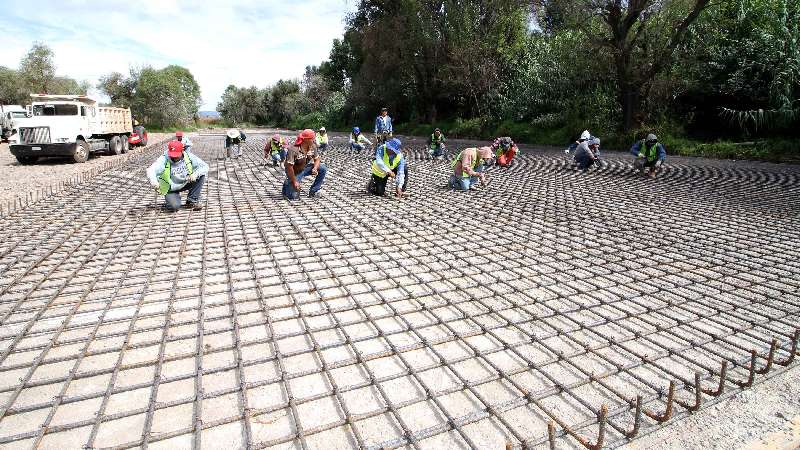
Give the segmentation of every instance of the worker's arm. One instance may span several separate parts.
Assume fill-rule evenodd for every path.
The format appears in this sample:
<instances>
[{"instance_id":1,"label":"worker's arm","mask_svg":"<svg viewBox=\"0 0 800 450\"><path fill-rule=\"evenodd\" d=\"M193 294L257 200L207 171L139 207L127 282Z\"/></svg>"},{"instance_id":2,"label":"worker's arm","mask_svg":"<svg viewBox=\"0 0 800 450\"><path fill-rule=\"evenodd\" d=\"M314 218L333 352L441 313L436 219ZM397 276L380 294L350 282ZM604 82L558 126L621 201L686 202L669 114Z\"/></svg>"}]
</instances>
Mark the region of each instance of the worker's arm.
<instances>
[{"instance_id":1,"label":"worker's arm","mask_svg":"<svg viewBox=\"0 0 800 450\"><path fill-rule=\"evenodd\" d=\"M639 157L639 156L641 149L641 143L642 142L638 141L633 144L629 152L635 156Z\"/></svg>"},{"instance_id":2,"label":"worker's arm","mask_svg":"<svg viewBox=\"0 0 800 450\"><path fill-rule=\"evenodd\" d=\"M188 153L192 164L193 169L193 173L199 178L199 177L207 175L209 171L209 167L207 163L197 156L192 153Z\"/></svg>"},{"instance_id":3,"label":"worker's arm","mask_svg":"<svg viewBox=\"0 0 800 450\"><path fill-rule=\"evenodd\" d=\"M404 155L396 169L396 178L395 176L396 185L398 189L402 187L404 183L405 171L406 161Z\"/></svg>"},{"instance_id":4,"label":"worker's arm","mask_svg":"<svg viewBox=\"0 0 800 450\"><path fill-rule=\"evenodd\" d=\"M378 135L379 124L380 120L380 116L378 117L376 117L374 127L374 134Z\"/></svg>"},{"instance_id":5,"label":"worker's arm","mask_svg":"<svg viewBox=\"0 0 800 450\"><path fill-rule=\"evenodd\" d=\"M393 173L385 163L383 160L383 145L376 147L375 154L375 161L377 165L381 170L382 172L387 173Z\"/></svg>"},{"instance_id":6,"label":"worker's arm","mask_svg":"<svg viewBox=\"0 0 800 450\"><path fill-rule=\"evenodd\" d=\"M296 178L294 170L294 164L289 162L288 158L285 163L284 162L286 174L295 190L299 190L299 184Z\"/></svg>"},{"instance_id":7,"label":"worker's arm","mask_svg":"<svg viewBox=\"0 0 800 450\"><path fill-rule=\"evenodd\" d=\"M480 176L480 174L473 169L474 161L473 157L471 152L464 151L462 155L462 171L466 172L469 176ZM477 158L477 151L475 156Z\"/></svg>"},{"instance_id":8,"label":"worker's arm","mask_svg":"<svg viewBox=\"0 0 800 450\"><path fill-rule=\"evenodd\" d=\"M393 134L393 126L391 117L387 116L387 130L389 134Z\"/></svg>"},{"instance_id":9,"label":"worker's arm","mask_svg":"<svg viewBox=\"0 0 800 450\"><path fill-rule=\"evenodd\" d=\"M658 160L663 162L666 158L666 153L665 149L663 145L659 143L658 146L657 150L658 154Z\"/></svg>"},{"instance_id":10,"label":"worker's arm","mask_svg":"<svg viewBox=\"0 0 800 450\"><path fill-rule=\"evenodd\" d=\"M158 185L158 178L159 174L163 171L166 165L166 155L162 155L150 166L149 166L146 172L147 177L151 185Z\"/></svg>"},{"instance_id":11,"label":"worker's arm","mask_svg":"<svg viewBox=\"0 0 800 450\"><path fill-rule=\"evenodd\" d=\"M313 160L313 164L312 175L317 175L321 163L321 159L319 155L315 155L314 159Z\"/></svg>"},{"instance_id":12,"label":"worker's arm","mask_svg":"<svg viewBox=\"0 0 800 450\"><path fill-rule=\"evenodd\" d=\"M364 136L362 134L363 141L370 145L373 145L373 143Z\"/></svg>"}]
</instances>

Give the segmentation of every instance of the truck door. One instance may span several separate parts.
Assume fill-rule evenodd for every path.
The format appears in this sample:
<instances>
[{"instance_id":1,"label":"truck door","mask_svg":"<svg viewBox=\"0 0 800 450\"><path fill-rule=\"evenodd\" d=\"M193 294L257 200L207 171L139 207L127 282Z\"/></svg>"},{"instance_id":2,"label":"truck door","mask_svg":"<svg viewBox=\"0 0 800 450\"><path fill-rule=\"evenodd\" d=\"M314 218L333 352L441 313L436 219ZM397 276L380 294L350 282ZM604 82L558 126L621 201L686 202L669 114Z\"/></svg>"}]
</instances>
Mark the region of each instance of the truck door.
<instances>
[{"instance_id":1,"label":"truck door","mask_svg":"<svg viewBox=\"0 0 800 450\"><path fill-rule=\"evenodd\" d=\"M83 123L84 125L80 128L86 128L81 130L87 138L91 135L96 133L97 125L96 112L93 106L82 105L81 108L81 115L83 119Z\"/></svg>"}]
</instances>

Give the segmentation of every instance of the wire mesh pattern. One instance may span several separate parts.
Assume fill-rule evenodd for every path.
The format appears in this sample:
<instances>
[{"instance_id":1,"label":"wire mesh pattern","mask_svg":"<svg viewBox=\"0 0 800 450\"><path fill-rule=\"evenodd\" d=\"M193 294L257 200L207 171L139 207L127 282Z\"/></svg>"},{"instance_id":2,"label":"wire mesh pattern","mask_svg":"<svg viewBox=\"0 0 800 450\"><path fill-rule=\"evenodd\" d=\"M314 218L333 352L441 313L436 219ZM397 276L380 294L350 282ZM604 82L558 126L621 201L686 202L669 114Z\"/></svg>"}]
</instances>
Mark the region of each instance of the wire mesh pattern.
<instances>
[{"instance_id":1,"label":"wire mesh pattern","mask_svg":"<svg viewBox=\"0 0 800 450\"><path fill-rule=\"evenodd\" d=\"M223 136L197 137L193 150L212 166L204 188L205 210L167 213L144 181L144 170L161 150L157 149L0 219L0 446L28 448L270 448L595 448L616 445L759 381L762 375L793 367L800 321L800 185L796 166L753 166L675 159L656 181L632 175L630 161L613 155L588 174L575 172L554 152L523 152L509 169L489 168L488 187L464 194L446 189L449 161L428 160L422 147L409 152L411 198L400 201L366 195L369 156L350 151L335 138L325 157L329 170L321 195L289 203L281 198L282 169L264 165L264 136L253 134L239 159L222 159Z\"/></svg>"}]
</instances>

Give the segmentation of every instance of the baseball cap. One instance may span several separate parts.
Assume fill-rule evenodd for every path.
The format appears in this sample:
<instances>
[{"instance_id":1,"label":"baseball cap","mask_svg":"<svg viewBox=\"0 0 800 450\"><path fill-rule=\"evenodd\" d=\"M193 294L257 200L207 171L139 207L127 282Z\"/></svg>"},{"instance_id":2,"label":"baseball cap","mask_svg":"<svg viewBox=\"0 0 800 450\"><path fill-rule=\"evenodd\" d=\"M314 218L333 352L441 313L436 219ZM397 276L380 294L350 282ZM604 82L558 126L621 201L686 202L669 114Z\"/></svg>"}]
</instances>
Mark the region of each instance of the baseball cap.
<instances>
[{"instance_id":1,"label":"baseball cap","mask_svg":"<svg viewBox=\"0 0 800 450\"><path fill-rule=\"evenodd\" d=\"M395 138L392 139L386 142L386 144L387 148L396 153L398 153L399 152L401 147L402 147L402 143L399 139Z\"/></svg>"},{"instance_id":2,"label":"baseball cap","mask_svg":"<svg viewBox=\"0 0 800 450\"><path fill-rule=\"evenodd\" d=\"M182 142L175 140L168 143L168 157L173 158L180 157L183 152L184 146Z\"/></svg>"},{"instance_id":3,"label":"baseball cap","mask_svg":"<svg viewBox=\"0 0 800 450\"><path fill-rule=\"evenodd\" d=\"M300 132L296 138L294 146L299 146L305 140L311 140L315 139L316 135L314 131L310 129L306 129L301 132L301 134Z\"/></svg>"},{"instance_id":4,"label":"baseball cap","mask_svg":"<svg viewBox=\"0 0 800 450\"><path fill-rule=\"evenodd\" d=\"M179 130L180 131L176 131L175 134L176 137L183 137L183 132Z\"/></svg>"}]
</instances>

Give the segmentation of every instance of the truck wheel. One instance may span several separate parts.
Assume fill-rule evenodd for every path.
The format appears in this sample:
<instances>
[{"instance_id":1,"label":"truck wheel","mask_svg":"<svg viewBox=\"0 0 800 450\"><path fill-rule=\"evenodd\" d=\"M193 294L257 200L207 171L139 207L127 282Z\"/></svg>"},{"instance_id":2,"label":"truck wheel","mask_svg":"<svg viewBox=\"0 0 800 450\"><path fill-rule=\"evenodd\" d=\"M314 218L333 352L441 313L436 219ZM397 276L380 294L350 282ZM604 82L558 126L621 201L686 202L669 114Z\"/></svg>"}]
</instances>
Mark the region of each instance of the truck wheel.
<instances>
[{"instance_id":1,"label":"truck wheel","mask_svg":"<svg viewBox=\"0 0 800 450\"><path fill-rule=\"evenodd\" d=\"M38 159L38 157L36 156L16 156L16 158L21 165L31 165L35 163Z\"/></svg>"},{"instance_id":2,"label":"truck wheel","mask_svg":"<svg viewBox=\"0 0 800 450\"><path fill-rule=\"evenodd\" d=\"M120 136L121 147L121 151L123 154L127 153L129 149L129 145L128 136L124 135Z\"/></svg>"},{"instance_id":3,"label":"truck wheel","mask_svg":"<svg viewBox=\"0 0 800 450\"><path fill-rule=\"evenodd\" d=\"M110 152L114 154L118 155L122 153L122 146L120 141L120 137L115 135L110 138L109 141L108 147Z\"/></svg>"},{"instance_id":4,"label":"truck wheel","mask_svg":"<svg viewBox=\"0 0 800 450\"><path fill-rule=\"evenodd\" d=\"M89 144L83 140L80 140L75 144L75 148L73 154L73 158L75 162L79 163L83 163L87 161L89 157L90 149Z\"/></svg>"}]
</instances>

